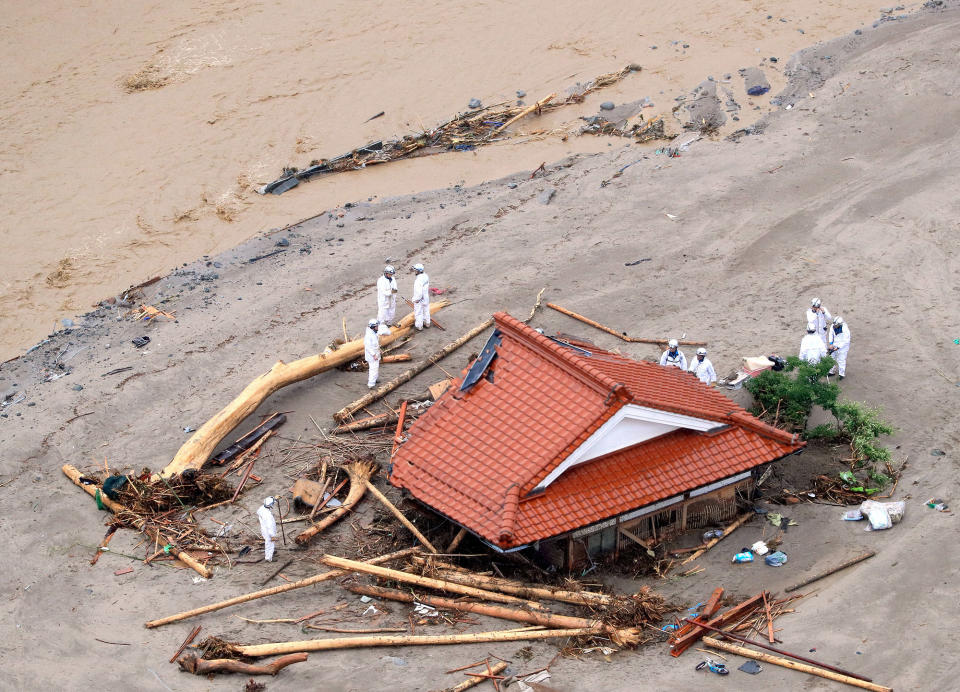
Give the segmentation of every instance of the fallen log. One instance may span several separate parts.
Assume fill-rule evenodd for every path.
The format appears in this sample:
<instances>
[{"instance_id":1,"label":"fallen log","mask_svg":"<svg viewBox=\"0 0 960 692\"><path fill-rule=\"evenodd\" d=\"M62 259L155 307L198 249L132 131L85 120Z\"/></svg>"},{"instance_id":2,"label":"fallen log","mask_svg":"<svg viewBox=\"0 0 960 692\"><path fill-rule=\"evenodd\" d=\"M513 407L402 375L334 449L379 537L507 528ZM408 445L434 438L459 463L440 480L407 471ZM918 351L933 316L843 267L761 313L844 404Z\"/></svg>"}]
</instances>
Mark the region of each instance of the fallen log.
<instances>
[{"instance_id":1,"label":"fallen log","mask_svg":"<svg viewBox=\"0 0 960 692\"><path fill-rule=\"evenodd\" d=\"M232 659L202 659L193 654L187 654L181 657L178 661L181 670L197 675L205 675L217 673L238 673L248 675L276 675L284 668L292 664L305 661L309 658L306 653L296 653L283 656L269 663L263 664L250 664Z\"/></svg>"},{"instance_id":2,"label":"fallen log","mask_svg":"<svg viewBox=\"0 0 960 692\"><path fill-rule=\"evenodd\" d=\"M378 427L390 425L398 421L398 414L392 411L341 424L332 430L332 434L343 434L356 432Z\"/></svg>"},{"instance_id":3,"label":"fallen log","mask_svg":"<svg viewBox=\"0 0 960 692\"><path fill-rule=\"evenodd\" d=\"M626 342L633 343L642 343L659 345L666 344L669 339L665 338L661 339L657 339L630 337L624 332L619 332L577 313L552 303L546 303L546 306L579 321L594 327L600 330L610 334ZM703 346L707 345L707 342L703 341L677 340L680 345Z\"/></svg>"},{"instance_id":4,"label":"fallen log","mask_svg":"<svg viewBox=\"0 0 960 692\"><path fill-rule=\"evenodd\" d=\"M431 318L431 325L437 327L442 331L446 331L446 328L440 324L437 320ZM404 298L403 299L405 302L411 309L415 310L415 306L413 302L408 299Z\"/></svg>"},{"instance_id":5,"label":"fallen log","mask_svg":"<svg viewBox=\"0 0 960 692\"><path fill-rule=\"evenodd\" d=\"M231 606L317 584L349 574L347 570L332 570L327 572L319 574L294 582L253 592L238 596L219 602L144 623L146 628L154 628L226 608ZM370 564L379 564L407 557L417 552L417 548L409 548L368 560Z\"/></svg>"},{"instance_id":6,"label":"fallen log","mask_svg":"<svg viewBox=\"0 0 960 692\"><path fill-rule=\"evenodd\" d=\"M400 354L389 354L381 356L381 364L386 363L404 362L408 362L412 360L411 354L407 353Z\"/></svg>"},{"instance_id":7,"label":"fallen log","mask_svg":"<svg viewBox=\"0 0 960 692\"><path fill-rule=\"evenodd\" d=\"M825 669L760 652L726 642L719 641L711 637L703 638L703 643L710 648L738 655L763 662L788 668L875 692L893 692L892 688L880 685L830 671Z\"/></svg>"},{"instance_id":8,"label":"fallen log","mask_svg":"<svg viewBox=\"0 0 960 692\"><path fill-rule=\"evenodd\" d=\"M575 629L580 628L596 628L607 629L601 621L543 612L536 612L515 608L458 600L425 594L415 595L407 591L363 584L343 584L344 588L354 593L389 600L408 603L418 602L440 609L480 614L500 619L543 626L556 629L561 628Z\"/></svg>"},{"instance_id":9,"label":"fallen log","mask_svg":"<svg viewBox=\"0 0 960 692\"><path fill-rule=\"evenodd\" d=\"M353 413L378 400L453 352L494 324L491 319L478 325L457 339L436 352L422 362L366 395L342 408L334 414L334 420L341 424L348 419ZM431 303L431 312L433 309L433 303Z\"/></svg>"},{"instance_id":10,"label":"fallen log","mask_svg":"<svg viewBox=\"0 0 960 692\"><path fill-rule=\"evenodd\" d=\"M121 522L132 525L152 539L156 544L164 546L171 545L169 553L186 564L199 574L205 578L212 578L213 571L166 539L160 534L158 529L148 525L144 519L120 504L108 498L98 485L81 483L83 476L73 465L65 464L62 468L63 473L76 485L92 497L98 500L101 505L116 515Z\"/></svg>"},{"instance_id":11,"label":"fallen log","mask_svg":"<svg viewBox=\"0 0 960 692\"><path fill-rule=\"evenodd\" d=\"M543 629L494 631L466 634L442 635L391 635L360 637L349 637L296 641L251 645L234 645L233 650L240 655L254 658L287 653L384 646L401 646L446 645L546 639L598 635L600 630L593 628L544 630Z\"/></svg>"},{"instance_id":12,"label":"fallen log","mask_svg":"<svg viewBox=\"0 0 960 692\"><path fill-rule=\"evenodd\" d=\"M320 560L326 565L357 572L361 572L396 581L413 584L427 588L476 597L480 599L504 603L518 603L534 609L542 609L541 604L528 602L516 597L463 585L447 580L440 580L382 567L330 555L326 555Z\"/></svg>"},{"instance_id":13,"label":"fallen log","mask_svg":"<svg viewBox=\"0 0 960 692\"><path fill-rule=\"evenodd\" d=\"M256 378L231 402L200 427L179 450L172 461L161 472L162 476L169 477L189 469L199 470L207 461L218 444L272 394L280 389L361 357L364 352L363 339L347 342L335 351L313 355L290 363L279 361L266 373ZM414 315L410 313L399 321L398 328L380 337L380 345L386 345L411 334ZM448 305L448 301L438 301L430 305L431 313Z\"/></svg>"},{"instance_id":14,"label":"fallen log","mask_svg":"<svg viewBox=\"0 0 960 692\"><path fill-rule=\"evenodd\" d=\"M859 556L851 559L833 568L810 577L786 588L784 592L790 592L798 589L831 575L865 560L876 555L875 551L869 551Z\"/></svg>"},{"instance_id":15,"label":"fallen log","mask_svg":"<svg viewBox=\"0 0 960 692\"><path fill-rule=\"evenodd\" d=\"M350 479L350 487L347 497L341 506L337 508L321 521L309 527L299 534L295 540L298 545L305 546L312 538L347 514L364 495L368 487L368 482L377 466L369 462L353 462L346 467L347 472Z\"/></svg>"},{"instance_id":16,"label":"fallen log","mask_svg":"<svg viewBox=\"0 0 960 692\"><path fill-rule=\"evenodd\" d=\"M754 516L754 512L749 512L742 515L725 528L721 536L708 541L703 548L695 552L681 562L682 566L698 558L719 542L732 533Z\"/></svg>"},{"instance_id":17,"label":"fallen log","mask_svg":"<svg viewBox=\"0 0 960 692\"><path fill-rule=\"evenodd\" d=\"M471 673L464 673L471 678L446 689L441 692L463 692L485 681L487 678L481 675L475 675ZM489 668L490 674L496 675L506 670L509 664L504 661L500 661Z\"/></svg>"},{"instance_id":18,"label":"fallen log","mask_svg":"<svg viewBox=\"0 0 960 692\"><path fill-rule=\"evenodd\" d=\"M374 486L370 479L366 480L367 490L377 498L421 543L433 553L439 552L432 544L390 501L381 491Z\"/></svg>"}]
</instances>

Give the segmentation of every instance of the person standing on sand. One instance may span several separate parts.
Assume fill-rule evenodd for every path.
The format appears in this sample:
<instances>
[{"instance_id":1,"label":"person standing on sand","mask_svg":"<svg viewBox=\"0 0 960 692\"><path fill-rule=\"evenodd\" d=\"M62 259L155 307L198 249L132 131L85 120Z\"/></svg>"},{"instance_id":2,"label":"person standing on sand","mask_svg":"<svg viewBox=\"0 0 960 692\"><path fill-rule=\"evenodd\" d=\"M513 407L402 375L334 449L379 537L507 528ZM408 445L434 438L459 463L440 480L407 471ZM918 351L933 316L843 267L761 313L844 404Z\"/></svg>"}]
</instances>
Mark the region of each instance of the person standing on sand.
<instances>
[{"instance_id":1,"label":"person standing on sand","mask_svg":"<svg viewBox=\"0 0 960 692\"><path fill-rule=\"evenodd\" d=\"M364 356L369 368L368 381L368 388L373 389L376 385L378 380L381 355L378 330L380 322L376 319L371 319L365 332L364 339Z\"/></svg>"},{"instance_id":2,"label":"person standing on sand","mask_svg":"<svg viewBox=\"0 0 960 692\"><path fill-rule=\"evenodd\" d=\"M687 361L683 352L678 349L678 342L675 338L668 341L668 350L664 351L660 360L660 366L675 367L685 371L687 368Z\"/></svg>"},{"instance_id":3,"label":"person standing on sand","mask_svg":"<svg viewBox=\"0 0 960 692\"><path fill-rule=\"evenodd\" d=\"M379 323L389 325L393 323L396 307L396 296L398 292L398 287L395 277L395 270L392 265L388 265L384 268L382 276L378 278L377 285L377 294L378 316Z\"/></svg>"},{"instance_id":4,"label":"person standing on sand","mask_svg":"<svg viewBox=\"0 0 960 692\"><path fill-rule=\"evenodd\" d=\"M813 322L809 322L807 326L807 333L802 339L799 354L799 358L811 364L817 364L823 357L827 355L827 349L822 339L817 333L817 325Z\"/></svg>"},{"instance_id":5,"label":"person standing on sand","mask_svg":"<svg viewBox=\"0 0 960 692\"><path fill-rule=\"evenodd\" d=\"M414 305L415 327L419 332L425 327L429 328L431 324L429 305L430 301L429 290L430 290L429 277L426 273L423 263L416 263L412 269L416 274L413 288L412 301Z\"/></svg>"},{"instance_id":6,"label":"person standing on sand","mask_svg":"<svg viewBox=\"0 0 960 692\"><path fill-rule=\"evenodd\" d=\"M815 332L826 345L828 341L828 330L833 318L827 309L823 306L819 297L816 297L811 300L811 308L806 311L806 321L815 325Z\"/></svg>"},{"instance_id":7,"label":"person standing on sand","mask_svg":"<svg viewBox=\"0 0 960 692\"><path fill-rule=\"evenodd\" d=\"M848 326L845 322L842 317L838 316L833 320L833 324L830 336L830 344L828 348L829 355L835 359L836 365L828 374L839 374L839 379L843 380L845 377L846 361L850 346L850 331Z\"/></svg>"},{"instance_id":8,"label":"person standing on sand","mask_svg":"<svg viewBox=\"0 0 960 692\"><path fill-rule=\"evenodd\" d=\"M262 505L257 511L257 516L260 524L262 536L264 540L265 560L271 561L274 554L275 546L275 540L277 536L277 523L271 511L276 499L269 495L264 501Z\"/></svg>"},{"instance_id":9,"label":"person standing on sand","mask_svg":"<svg viewBox=\"0 0 960 692\"><path fill-rule=\"evenodd\" d=\"M695 360L690 364L689 372L693 373L703 384L711 385L717 381L716 373L711 361L706 358L707 350L702 347L697 349Z\"/></svg>"}]
</instances>

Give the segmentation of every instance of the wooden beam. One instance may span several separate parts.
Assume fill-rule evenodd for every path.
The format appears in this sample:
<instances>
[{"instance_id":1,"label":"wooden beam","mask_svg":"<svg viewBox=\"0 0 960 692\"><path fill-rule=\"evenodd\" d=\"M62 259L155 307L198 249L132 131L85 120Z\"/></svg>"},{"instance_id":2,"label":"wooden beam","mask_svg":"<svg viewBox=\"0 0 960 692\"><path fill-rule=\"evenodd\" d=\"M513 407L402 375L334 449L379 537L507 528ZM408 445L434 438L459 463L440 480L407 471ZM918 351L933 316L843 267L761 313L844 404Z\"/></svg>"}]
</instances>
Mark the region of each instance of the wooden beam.
<instances>
[{"instance_id":1,"label":"wooden beam","mask_svg":"<svg viewBox=\"0 0 960 692\"><path fill-rule=\"evenodd\" d=\"M372 482L368 479L366 482L368 491L376 497L424 546L433 553L439 552L427 538L418 530L416 526L405 517L381 491L374 486Z\"/></svg>"},{"instance_id":2,"label":"wooden beam","mask_svg":"<svg viewBox=\"0 0 960 692\"><path fill-rule=\"evenodd\" d=\"M712 619L708 622L703 622L701 618L691 621L695 626L690 631L671 638L671 656L678 657L686 650L700 639L707 634L707 627L714 628L721 628L733 622L755 610L762 605L763 592L733 607L722 614ZM708 627L700 626L702 624Z\"/></svg>"},{"instance_id":3,"label":"wooden beam","mask_svg":"<svg viewBox=\"0 0 960 692\"><path fill-rule=\"evenodd\" d=\"M568 316L614 336L626 342L633 343L642 343L659 345L666 344L670 338L655 339L630 337L624 332L620 332L599 323L584 316L552 303L546 303L546 306ZM701 346L705 346L708 342L702 341L678 340L680 345Z\"/></svg>"}]
</instances>

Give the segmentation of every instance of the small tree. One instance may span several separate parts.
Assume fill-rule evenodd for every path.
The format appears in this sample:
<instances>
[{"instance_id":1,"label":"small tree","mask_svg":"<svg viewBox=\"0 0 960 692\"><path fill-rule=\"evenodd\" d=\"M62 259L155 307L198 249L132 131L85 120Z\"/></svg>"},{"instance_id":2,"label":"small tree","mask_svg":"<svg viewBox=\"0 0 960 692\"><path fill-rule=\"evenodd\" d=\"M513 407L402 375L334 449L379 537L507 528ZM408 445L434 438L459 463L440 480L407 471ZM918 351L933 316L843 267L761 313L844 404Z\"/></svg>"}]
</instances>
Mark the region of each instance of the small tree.
<instances>
[{"instance_id":1,"label":"small tree","mask_svg":"<svg viewBox=\"0 0 960 692\"><path fill-rule=\"evenodd\" d=\"M746 383L747 390L753 395L755 404L753 408L754 414L776 425L804 430L814 404L832 411L836 403L840 391L838 385L827 381L827 374L836 362L827 356L814 365L796 357L787 357L785 368L781 371L766 370Z\"/></svg>"}]
</instances>

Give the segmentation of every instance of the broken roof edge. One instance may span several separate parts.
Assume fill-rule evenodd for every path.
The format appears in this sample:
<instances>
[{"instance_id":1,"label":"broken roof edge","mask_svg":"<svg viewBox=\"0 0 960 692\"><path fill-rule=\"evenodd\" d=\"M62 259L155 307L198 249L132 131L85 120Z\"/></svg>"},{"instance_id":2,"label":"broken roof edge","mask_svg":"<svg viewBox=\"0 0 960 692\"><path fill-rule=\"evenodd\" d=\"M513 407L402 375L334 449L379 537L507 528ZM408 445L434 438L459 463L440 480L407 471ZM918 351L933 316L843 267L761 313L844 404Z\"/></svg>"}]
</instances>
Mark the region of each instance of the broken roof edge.
<instances>
[{"instance_id":1,"label":"broken roof edge","mask_svg":"<svg viewBox=\"0 0 960 692\"><path fill-rule=\"evenodd\" d=\"M739 408L728 414L728 418L735 423L760 435L791 446L801 448L806 446L807 442L801 439L799 433L791 433L766 423L754 416L747 410Z\"/></svg>"}]
</instances>

